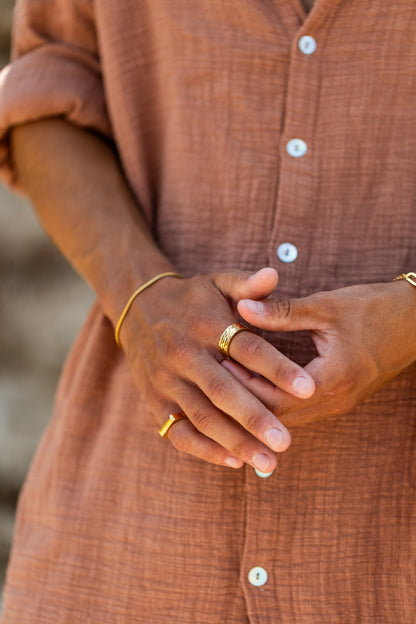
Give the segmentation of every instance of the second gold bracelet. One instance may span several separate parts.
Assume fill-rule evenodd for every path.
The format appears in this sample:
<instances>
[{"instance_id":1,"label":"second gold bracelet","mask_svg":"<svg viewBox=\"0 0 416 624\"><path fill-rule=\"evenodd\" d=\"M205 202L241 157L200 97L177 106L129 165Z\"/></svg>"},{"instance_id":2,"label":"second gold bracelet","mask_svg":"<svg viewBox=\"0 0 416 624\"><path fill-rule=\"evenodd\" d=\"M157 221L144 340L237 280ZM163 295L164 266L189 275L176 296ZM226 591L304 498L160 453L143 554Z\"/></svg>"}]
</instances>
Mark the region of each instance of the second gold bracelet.
<instances>
[{"instance_id":1,"label":"second gold bracelet","mask_svg":"<svg viewBox=\"0 0 416 624\"><path fill-rule=\"evenodd\" d=\"M416 273L414 272L410 272L408 273L404 273L400 275L393 279L393 281L401 280L405 280L412 285L416 287Z\"/></svg>"},{"instance_id":2,"label":"second gold bracelet","mask_svg":"<svg viewBox=\"0 0 416 624\"><path fill-rule=\"evenodd\" d=\"M136 290L132 294L127 302L123 311L117 323L115 330L115 341L117 345L121 350L122 347L120 341L120 330L123 322L132 304L138 295L146 289L161 279L167 277L174 277L182 279L185 277L175 272L166 272L157 275L142 285Z\"/></svg>"}]
</instances>

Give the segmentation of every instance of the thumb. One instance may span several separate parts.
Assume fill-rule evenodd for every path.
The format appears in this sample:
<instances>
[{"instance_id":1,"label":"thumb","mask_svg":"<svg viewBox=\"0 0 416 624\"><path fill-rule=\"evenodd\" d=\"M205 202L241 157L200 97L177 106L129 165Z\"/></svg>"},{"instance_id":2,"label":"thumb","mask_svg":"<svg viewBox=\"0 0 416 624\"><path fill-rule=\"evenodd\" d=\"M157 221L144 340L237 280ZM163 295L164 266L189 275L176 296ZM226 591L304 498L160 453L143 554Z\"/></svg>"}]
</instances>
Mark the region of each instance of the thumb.
<instances>
[{"instance_id":1,"label":"thumb","mask_svg":"<svg viewBox=\"0 0 416 624\"><path fill-rule=\"evenodd\" d=\"M278 275L275 269L268 267L261 269L255 273L251 272L238 271L219 273L214 275L213 281L216 286L222 293L225 297L230 298L236 301L243 299L257 300L264 299L270 295L276 287L278 280Z\"/></svg>"},{"instance_id":2,"label":"thumb","mask_svg":"<svg viewBox=\"0 0 416 624\"><path fill-rule=\"evenodd\" d=\"M255 327L269 331L290 331L311 330L316 328L317 318L315 307L309 297L298 299L270 299L259 301L255 301L251 299L244 299L239 301L237 305L238 311L242 318Z\"/></svg>"}]
</instances>

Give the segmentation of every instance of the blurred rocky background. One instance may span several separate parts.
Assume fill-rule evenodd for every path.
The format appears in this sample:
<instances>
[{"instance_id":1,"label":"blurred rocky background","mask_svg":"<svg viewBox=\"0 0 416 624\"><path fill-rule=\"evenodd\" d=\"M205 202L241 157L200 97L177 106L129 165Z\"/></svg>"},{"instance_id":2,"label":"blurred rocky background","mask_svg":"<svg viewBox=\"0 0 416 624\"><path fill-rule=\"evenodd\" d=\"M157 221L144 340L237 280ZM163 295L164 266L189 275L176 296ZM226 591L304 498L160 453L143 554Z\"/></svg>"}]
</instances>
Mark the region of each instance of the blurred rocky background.
<instances>
[{"instance_id":1,"label":"blurred rocky background","mask_svg":"<svg viewBox=\"0 0 416 624\"><path fill-rule=\"evenodd\" d=\"M0 186L0 594L7 563L12 535L16 500L34 451L51 414L54 390L64 358L93 298L91 291L63 260L41 229L28 203ZM14 0L0 0L0 68L8 62L12 15Z\"/></svg>"}]
</instances>

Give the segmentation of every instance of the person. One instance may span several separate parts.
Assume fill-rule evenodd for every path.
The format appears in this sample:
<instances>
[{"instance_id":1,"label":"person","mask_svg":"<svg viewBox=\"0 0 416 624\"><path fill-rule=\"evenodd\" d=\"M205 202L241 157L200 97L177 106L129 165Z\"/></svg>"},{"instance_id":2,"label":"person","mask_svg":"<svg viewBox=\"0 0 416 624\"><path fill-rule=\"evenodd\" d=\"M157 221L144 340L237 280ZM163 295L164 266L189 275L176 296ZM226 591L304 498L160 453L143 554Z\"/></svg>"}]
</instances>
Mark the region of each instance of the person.
<instances>
[{"instance_id":1,"label":"person","mask_svg":"<svg viewBox=\"0 0 416 624\"><path fill-rule=\"evenodd\" d=\"M416 394L416 244L415 116L416 6L410 1L317 0L310 12L298 0L248 3L80 0L17 0L13 56L0 81L1 168L4 181L27 192L47 232L97 293L97 301L77 338L62 373L54 415L35 456L20 499L14 541L5 590L3 624L101 622L269 624L413 623L415 610L416 516L415 496Z\"/></svg>"}]
</instances>

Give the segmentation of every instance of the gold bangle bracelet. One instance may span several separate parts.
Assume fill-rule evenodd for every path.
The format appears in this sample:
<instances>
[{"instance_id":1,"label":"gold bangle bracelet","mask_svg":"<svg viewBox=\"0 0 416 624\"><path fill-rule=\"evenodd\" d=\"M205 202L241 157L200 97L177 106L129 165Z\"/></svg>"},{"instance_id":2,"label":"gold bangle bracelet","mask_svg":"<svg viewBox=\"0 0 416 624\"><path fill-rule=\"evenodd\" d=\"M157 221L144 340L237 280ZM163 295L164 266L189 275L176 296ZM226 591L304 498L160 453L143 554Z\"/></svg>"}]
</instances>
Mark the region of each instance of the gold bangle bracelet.
<instances>
[{"instance_id":1,"label":"gold bangle bracelet","mask_svg":"<svg viewBox=\"0 0 416 624\"><path fill-rule=\"evenodd\" d=\"M118 347L122 348L120 341L120 330L123 322L132 304L138 295L146 289L161 279L167 277L174 277L182 279L185 277L175 272L166 272L157 275L145 283L136 290L132 294L127 302L121 315L117 323L115 330L115 341Z\"/></svg>"},{"instance_id":2,"label":"gold bangle bracelet","mask_svg":"<svg viewBox=\"0 0 416 624\"><path fill-rule=\"evenodd\" d=\"M409 273L404 273L400 275L393 279L393 281L401 280L405 280L413 286L416 287L416 274L415 272L411 272Z\"/></svg>"}]
</instances>

